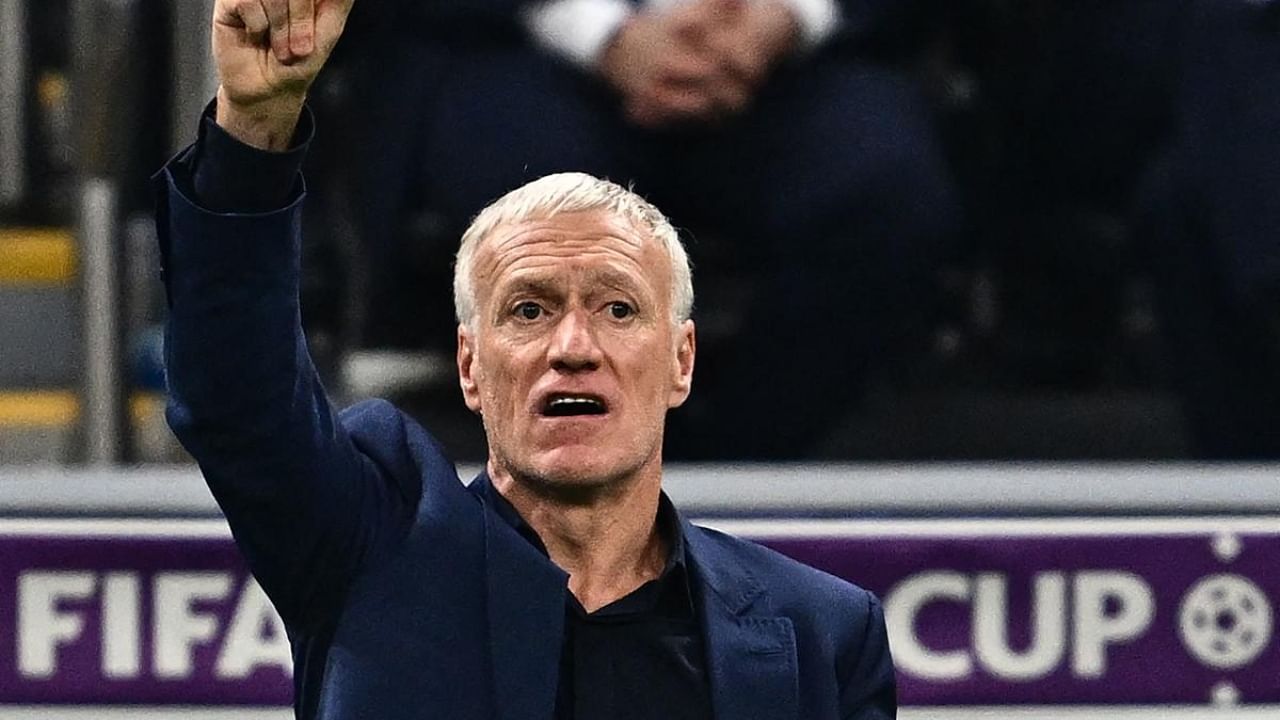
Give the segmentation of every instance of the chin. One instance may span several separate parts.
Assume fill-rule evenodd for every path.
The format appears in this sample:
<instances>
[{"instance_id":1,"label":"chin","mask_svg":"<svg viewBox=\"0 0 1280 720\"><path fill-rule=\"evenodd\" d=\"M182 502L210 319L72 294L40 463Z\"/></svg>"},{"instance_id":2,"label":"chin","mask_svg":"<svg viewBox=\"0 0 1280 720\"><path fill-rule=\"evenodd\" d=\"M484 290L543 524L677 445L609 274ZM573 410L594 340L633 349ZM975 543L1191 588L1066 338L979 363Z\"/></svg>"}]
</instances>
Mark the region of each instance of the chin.
<instances>
[{"instance_id":1,"label":"chin","mask_svg":"<svg viewBox=\"0 0 1280 720\"><path fill-rule=\"evenodd\" d=\"M529 473L524 473L527 478L553 492L570 493L592 493L607 488L624 479L637 473L646 463L643 458L608 455L600 449L587 446L570 446L555 449L541 453L529 463Z\"/></svg>"},{"instance_id":2,"label":"chin","mask_svg":"<svg viewBox=\"0 0 1280 720\"><path fill-rule=\"evenodd\" d=\"M547 484L559 486L583 488L608 485L616 479L625 475L631 468L629 463L612 462L602 457L597 451L575 448L554 451L534 462L535 472Z\"/></svg>"}]
</instances>

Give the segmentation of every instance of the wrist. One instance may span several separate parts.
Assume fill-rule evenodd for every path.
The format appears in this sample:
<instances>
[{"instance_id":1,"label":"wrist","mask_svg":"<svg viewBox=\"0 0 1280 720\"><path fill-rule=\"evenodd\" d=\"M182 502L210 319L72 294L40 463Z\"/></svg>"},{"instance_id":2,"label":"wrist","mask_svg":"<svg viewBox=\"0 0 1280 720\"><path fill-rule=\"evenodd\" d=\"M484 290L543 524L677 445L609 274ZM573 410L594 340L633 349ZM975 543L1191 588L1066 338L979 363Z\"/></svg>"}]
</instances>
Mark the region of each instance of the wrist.
<instances>
[{"instance_id":1,"label":"wrist","mask_svg":"<svg viewBox=\"0 0 1280 720\"><path fill-rule=\"evenodd\" d=\"M599 72L604 48L613 38L622 24L635 12L630 0L534 0L521 11L521 18L533 41L544 49L586 71Z\"/></svg>"},{"instance_id":2,"label":"wrist","mask_svg":"<svg viewBox=\"0 0 1280 720\"><path fill-rule=\"evenodd\" d=\"M231 99L224 86L218 89L215 121L230 135L241 142L261 150L280 152L288 150L297 127L305 100L305 95L285 95L250 103L237 102Z\"/></svg>"}]
</instances>

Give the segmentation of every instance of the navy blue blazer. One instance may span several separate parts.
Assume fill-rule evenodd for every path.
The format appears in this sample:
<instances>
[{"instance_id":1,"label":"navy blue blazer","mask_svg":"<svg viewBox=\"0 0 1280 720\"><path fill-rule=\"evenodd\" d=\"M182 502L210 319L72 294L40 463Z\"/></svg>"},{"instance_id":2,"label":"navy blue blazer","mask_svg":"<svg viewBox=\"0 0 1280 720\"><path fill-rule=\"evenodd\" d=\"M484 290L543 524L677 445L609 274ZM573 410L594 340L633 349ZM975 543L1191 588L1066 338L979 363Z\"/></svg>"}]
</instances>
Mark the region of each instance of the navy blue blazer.
<instances>
[{"instance_id":1,"label":"navy blue blazer","mask_svg":"<svg viewBox=\"0 0 1280 720\"><path fill-rule=\"evenodd\" d=\"M553 715L568 578L460 481L452 464L429 433L384 401L365 402L338 414L330 405L309 357L299 321L300 186L288 208L257 215L210 213L191 202L189 173L181 157L157 175L158 223L164 279L170 306L166 346L170 425L201 468L248 563L286 622L295 657L296 715L301 718L350 719L542 720ZM683 522L703 633L715 720L878 720L895 717L895 682L880 605L870 593L756 545Z\"/></svg>"}]
</instances>

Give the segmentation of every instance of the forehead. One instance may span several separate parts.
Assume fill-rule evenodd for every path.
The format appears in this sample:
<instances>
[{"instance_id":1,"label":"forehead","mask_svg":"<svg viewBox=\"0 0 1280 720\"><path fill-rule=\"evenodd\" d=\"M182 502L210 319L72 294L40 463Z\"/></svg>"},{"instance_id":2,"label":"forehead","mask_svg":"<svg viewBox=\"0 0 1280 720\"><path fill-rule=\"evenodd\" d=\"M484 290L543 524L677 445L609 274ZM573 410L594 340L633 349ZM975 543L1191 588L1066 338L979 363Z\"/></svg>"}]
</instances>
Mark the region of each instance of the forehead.
<instances>
[{"instance_id":1,"label":"forehead","mask_svg":"<svg viewBox=\"0 0 1280 720\"><path fill-rule=\"evenodd\" d=\"M648 233L637 228L628 220L606 210L563 213L498 226L481 241L475 256L475 277L480 285L492 288L508 281L530 276L554 276L586 273L591 276L627 277L651 286L665 286L670 276L670 263L660 243Z\"/></svg>"}]
</instances>

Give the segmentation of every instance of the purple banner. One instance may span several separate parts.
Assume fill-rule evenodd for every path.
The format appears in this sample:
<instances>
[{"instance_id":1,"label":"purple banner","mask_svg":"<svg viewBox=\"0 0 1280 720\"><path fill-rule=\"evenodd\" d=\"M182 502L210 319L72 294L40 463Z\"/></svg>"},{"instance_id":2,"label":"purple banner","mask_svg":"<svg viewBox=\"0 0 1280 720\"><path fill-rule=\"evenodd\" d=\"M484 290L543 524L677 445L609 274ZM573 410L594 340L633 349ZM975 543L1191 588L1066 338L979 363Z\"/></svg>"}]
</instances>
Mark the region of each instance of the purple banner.
<instances>
[{"instance_id":1,"label":"purple banner","mask_svg":"<svg viewBox=\"0 0 1280 720\"><path fill-rule=\"evenodd\" d=\"M36 531L7 535L0 523L0 704L117 704L175 705L228 704L283 705L291 703L290 654L282 624L256 583L252 582L228 533L206 523L165 523L174 530L154 537L138 537L130 527L150 533L157 525L119 522L119 532L99 532L104 523L85 523L88 532L77 534L74 524L55 524L58 534L41 535L35 522ZM184 538L183 525L206 531Z\"/></svg>"},{"instance_id":2,"label":"purple banner","mask_svg":"<svg viewBox=\"0 0 1280 720\"><path fill-rule=\"evenodd\" d=\"M1102 704L1107 705L1208 704L1223 706L1280 703L1280 641L1273 632L1280 598L1280 521L1212 520L944 522L931 534L928 523L885 523L880 534L864 523L855 536L839 537L840 531L790 538L785 528L755 530L757 537L781 552L836 575L856 580L883 599L904 705Z\"/></svg>"},{"instance_id":3,"label":"purple banner","mask_svg":"<svg viewBox=\"0 0 1280 720\"><path fill-rule=\"evenodd\" d=\"M856 581L878 593L884 602L905 705L1039 705L1280 704L1280 642L1274 630L1280 594L1280 519L1217 519L1200 520L888 521L716 521L715 526L757 539L809 564ZM29 521L0 521L0 704L286 705L290 702L289 649L280 621L245 569L223 525L214 521Z\"/></svg>"}]
</instances>

